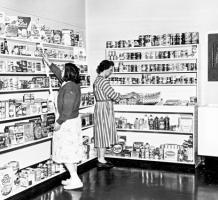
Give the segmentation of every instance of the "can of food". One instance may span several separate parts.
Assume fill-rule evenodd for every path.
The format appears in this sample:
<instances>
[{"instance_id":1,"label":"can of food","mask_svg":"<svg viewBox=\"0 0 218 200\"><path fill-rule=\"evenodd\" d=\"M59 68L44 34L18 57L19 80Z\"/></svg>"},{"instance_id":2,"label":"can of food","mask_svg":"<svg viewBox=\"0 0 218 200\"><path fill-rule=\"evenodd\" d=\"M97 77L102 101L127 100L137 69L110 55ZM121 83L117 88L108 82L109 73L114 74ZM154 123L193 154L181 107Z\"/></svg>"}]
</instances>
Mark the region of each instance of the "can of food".
<instances>
[{"instance_id":1,"label":"can of food","mask_svg":"<svg viewBox=\"0 0 218 200\"><path fill-rule=\"evenodd\" d=\"M192 44L198 44L199 42L199 33L197 32L192 32L191 35L192 40Z\"/></svg>"},{"instance_id":2,"label":"can of food","mask_svg":"<svg viewBox=\"0 0 218 200\"><path fill-rule=\"evenodd\" d=\"M186 32L185 35L185 44L191 44L192 40L192 36L191 32Z\"/></svg>"}]
</instances>

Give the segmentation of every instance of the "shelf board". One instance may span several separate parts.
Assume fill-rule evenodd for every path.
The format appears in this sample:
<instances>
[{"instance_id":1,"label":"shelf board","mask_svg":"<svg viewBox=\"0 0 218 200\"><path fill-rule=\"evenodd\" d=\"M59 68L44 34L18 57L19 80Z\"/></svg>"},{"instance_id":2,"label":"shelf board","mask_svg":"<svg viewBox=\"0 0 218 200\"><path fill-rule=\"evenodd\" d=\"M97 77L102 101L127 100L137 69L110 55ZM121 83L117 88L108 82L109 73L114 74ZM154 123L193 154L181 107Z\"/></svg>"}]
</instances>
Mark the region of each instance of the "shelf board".
<instances>
[{"instance_id":1,"label":"shelf board","mask_svg":"<svg viewBox=\"0 0 218 200\"><path fill-rule=\"evenodd\" d=\"M58 176L66 172L65 169L64 171L57 173L51 176L46 178L34 183L31 185L27 187L19 187L19 189L12 191L13 192L8 195L2 198L4 199L1 200L5 200L8 199L8 198L20 193L25 191L44 182L46 182L48 180Z\"/></svg>"},{"instance_id":2,"label":"shelf board","mask_svg":"<svg viewBox=\"0 0 218 200\"><path fill-rule=\"evenodd\" d=\"M31 60L40 61L40 62L42 61L42 57L30 56L22 55L18 55L4 54L0 54L0 58L9 59L25 60ZM73 59L66 59L62 58L64 59L56 58L49 58L50 61L55 62L69 62L77 64L82 64L84 62L86 61L75 60Z\"/></svg>"},{"instance_id":3,"label":"shelf board","mask_svg":"<svg viewBox=\"0 0 218 200\"><path fill-rule=\"evenodd\" d=\"M87 108L95 106L93 105L95 104L91 105L81 106L80 109L84 109Z\"/></svg>"},{"instance_id":4,"label":"shelf board","mask_svg":"<svg viewBox=\"0 0 218 200\"><path fill-rule=\"evenodd\" d=\"M197 58L195 57L191 57L193 58L173 58L157 59L149 59L133 60L112 60L110 61L117 62L157 62L168 61L166 62L171 61L175 62L180 61L196 61Z\"/></svg>"},{"instance_id":5,"label":"shelf board","mask_svg":"<svg viewBox=\"0 0 218 200\"><path fill-rule=\"evenodd\" d=\"M117 127L117 131L124 132L135 132L145 134L168 134L177 135L175 134L180 135L193 135L193 134L191 131L190 133L186 132L179 132L167 130L146 130L130 129L118 129Z\"/></svg>"},{"instance_id":6,"label":"shelf board","mask_svg":"<svg viewBox=\"0 0 218 200\"><path fill-rule=\"evenodd\" d=\"M30 146L41 143L51 140L52 140L52 136L47 136L49 137L43 137L45 138L38 139L31 141L25 142L21 144L13 145L9 147L7 147L0 149L0 154L15 150L29 146Z\"/></svg>"},{"instance_id":7,"label":"shelf board","mask_svg":"<svg viewBox=\"0 0 218 200\"><path fill-rule=\"evenodd\" d=\"M151 72L113 72L112 75L115 74L164 74L179 73L197 73L197 71L155 71Z\"/></svg>"},{"instance_id":8,"label":"shelf board","mask_svg":"<svg viewBox=\"0 0 218 200\"><path fill-rule=\"evenodd\" d=\"M118 50L120 51L125 50L129 51L130 50L138 50L153 49L162 49L162 48L166 49L169 48L167 49L176 48L189 48L193 46L198 46L198 44L183 44L181 45L176 45L160 46L149 46L145 47L147 46L143 47L133 47L117 48L106 48L106 51L113 50Z\"/></svg>"},{"instance_id":9,"label":"shelf board","mask_svg":"<svg viewBox=\"0 0 218 200\"><path fill-rule=\"evenodd\" d=\"M75 48L80 49L84 49L84 47L72 46L65 45L61 44L49 43L37 40L33 41L35 40L25 39L24 37L24 39L16 37L0 37L0 40L2 40L6 39L7 41L16 42L32 45L36 45L36 43L41 43L44 47L48 47L61 49L65 49L74 50Z\"/></svg>"},{"instance_id":10,"label":"shelf board","mask_svg":"<svg viewBox=\"0 0 218 200\"><path fill-rule=\"evenodd\" d=\"M34 184L27 187L19 187L19 189L13 191L8 195L2 198L4 199L1 200L5 200L18 194L27 190L40 184L47 181L60 175L65 173L67 171L65 170L62 171L51 176L39 181L34 183ZM80 166L92 160L96 159L96 157L91 157L93 158L87 159L88 160L84 161L83 162L78 164L78 166Z\"/></svg>"},{"instance_id":11,"label":"shelf board","mask_svg":"<svg viewBox=\"0 0 218 200\"><path fill-rule=\"evenodd\" d=\"M95 125L91 125L83 127L82 126L82 130L86 130L87 129L95 127L93 126Z\"/></svg>"},{"instance_id":12,"label":"shelf board","mask_svg":"<svg viewBox=\"0 0 218 200\"><path fill-rule=\"evenodd\" d=\"M10 90L0 90L0 94L12 93L16 93L29 92L38 92L49 91L49 88L36 88L34 89L24 89ZM52 88L52 90L58 90L59 88L60 87L56 87Z\"/></svg>"},{"instance_id":13,"label":"shelf board","mask_svg":"<svg viewBox=\"0 0 218 200\"><path fill-rule=\"evenodd\" d=\"M106 153L105 157L108 158L115 158L120 159L135 160L145 161L160 162L171 163L180 164L195 165L195 163L193 162L187 162L171 161L164 160L152 159L137 158L129 157L117 156L107 155Z\"/></svg>"},{"instance_id":14,"label":"shelf board","mask_svg":"<svg viewBox=\"0 0 218 200\"><path fill-rule=\"evenodd\" d=\"M0 72L0 76L47 76L46 72ZM88 73L80 73L80 75L88 75ZM50 72L49 75L54 75L54 74Z\"/></svg>"},{"instance_id":15,"label":"shelf board","mask_svg":"<svg viewBox=\"0 0 218 200\"><path fill-rule=\"evenodd\" d=\"M37 117L45 114L54 114L54 112L49 112L45 113L41 113L30 115L23 116L10 118L2 119L0 119L0 123L6 122L9 121L16 121L26 119Z\"/></svg>"},{"instance_id":16,"label":"shelf board","mask_svg":"<svg viewBox=\"0 0 218 200\"><path fill-rule=\"evenodd\" d=\"M111 84L111 86L116 86L114 87L123 86L152 86L152 87L156 86L154 87L158 86L156 87L161 86L172 86L174 87L179 86L177 87L183 86L181 87L186 86L187 88L187 86L191 87L189 86L193 87L194 85L196 88L197 84Z\"/></svg>"},{"instance_id":17,"label":"shelf board","mask_svg":"<svg viewBox=\"0 0 218 200\"><path fill-rule=\"evenodd\" d=\"M97 158L96 156L94 157L93 157L81 162L81 163L78 164L78 166L80 166L88 162Z\"/></svg>"},{"instance_id":18,"label":"shelf board","mask_svg":"<svg viewBox=\"0 0 218 200\"><path fill-rule=\"evenodd\" d=\"M135 113L164 113L181 114L189 114L193 116L193 115L195 112L196 106L176 106L158 105L123 105L115 104L114 107L115 112Z\"/></svg>"}]
</instances>

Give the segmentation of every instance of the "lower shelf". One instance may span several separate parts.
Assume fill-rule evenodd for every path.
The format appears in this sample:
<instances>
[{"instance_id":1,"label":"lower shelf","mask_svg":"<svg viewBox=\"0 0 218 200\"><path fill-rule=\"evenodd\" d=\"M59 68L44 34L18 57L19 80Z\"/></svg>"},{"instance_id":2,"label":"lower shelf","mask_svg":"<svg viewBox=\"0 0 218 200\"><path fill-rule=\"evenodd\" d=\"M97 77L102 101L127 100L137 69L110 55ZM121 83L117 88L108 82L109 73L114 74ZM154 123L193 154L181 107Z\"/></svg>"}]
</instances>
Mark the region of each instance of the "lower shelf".
<instances>
[{"instance_id":1,"label":"lower shelf","mask_svg":"<svg viewBox=\"0 0 218 200\"><path fill-rule=\"evenodd\" d=\"M152 159L137 158L133 157L135 158L131 157L125 157L119 156L107 155L104 157L109 158L115 158L119 159L134 160L148 161L157 162L163 162L167 163L182 164L190 165L194 165L196 164L192 161L193 162L187 162L171 161L164 160Z\"/></svg>"},{"instance_id":2,"label":"lower shelf","mask_svg":"<svg viewBox=\"0 0 218 200\"><path fill-rule=\"evenodd\" d=\"M66 172L67 171L63 170L62 171L53 175L42 180L38 181L31 185L27 187L20 187L18 188L13 190L9 195L1 197L0 195L0 199L2 200L5 200L14 196L31 188L49 180L58 176ZM92 160L96 159L96 157L92 157L94 158L87 159L87 160L83 162L78 164L78 166L80 166Z\"/></svg>"}]
</instances>

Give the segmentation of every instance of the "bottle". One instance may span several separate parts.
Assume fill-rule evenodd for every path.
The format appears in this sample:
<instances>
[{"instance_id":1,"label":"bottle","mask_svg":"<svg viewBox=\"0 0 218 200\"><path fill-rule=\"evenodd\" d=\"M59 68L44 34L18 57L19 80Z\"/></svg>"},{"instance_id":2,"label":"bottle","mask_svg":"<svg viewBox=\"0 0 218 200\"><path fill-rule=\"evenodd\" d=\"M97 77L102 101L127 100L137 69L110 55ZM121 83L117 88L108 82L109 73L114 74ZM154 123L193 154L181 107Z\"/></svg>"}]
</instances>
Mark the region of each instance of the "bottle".
<instances>
[{"instance_id":1,"label":"bottle","mask_svg":"<svg viewBox=\"0 0 218 200\"><path fill-rule=\"evenodd\" d=\"M155 130L159 130L159 118L156 116L154 119L154 128Z\"/></svg>"},{"instance_id":2,"label":"bottle","mask_svg":"<svg viewBox=\"0 0 218 200\"><path fill-rule=\"evenodd\" d=\"M164 119L165 123L165 130L170 130L170 119L167 115Z\"/></svg>"},{"instance_id":3,"label":"bottle","mask_svg":"<svg viewBox=\"0 0 218 200\"><path fill-rule=\"evenodd\" d=\"M144 119L142 118L140 118L139 123L139 129L142 130L143 130L144 126Z\"/></svg>"},{"instance_id":4,"label":"bottle","mask_svg":"<svg viewBox=\"0 0 218 200\"><path fill-rule=\"evenodd\" d=\"M143 129L146 130L148 130L149 129L148 118L147 114L145 114L144 121L144 125Z\"/></svg>"},{"instance_id":5,"label":"bottle","mask_svg":"<svg viewBox=\"0 0 218 200\"><path fill-rule=\"evenodd\" d=\"M135 129L139 129L139 119L137 117L134 122L134 127Z\"/></svg>"},{"instance_id":6,"label":"bottle","mask_svg":"<svg viewBox=\"0 0 218 200\"><path fill-rule=\"evenodd\" d=\"M152 115L150 115L148 119L148 121L149 129L152 130L154 129L154 120Z\"/></svg>"},{"instance_id":7,"label":"bottle","mask_svg":"<svg viewBox=\"0 0 218 200\"><path fill-rule=\"evenodd\" d=\"M161 117L159 121L159 129L161 130L165 130L165 122L163 117Z\"/></svg>"}]
</instances>

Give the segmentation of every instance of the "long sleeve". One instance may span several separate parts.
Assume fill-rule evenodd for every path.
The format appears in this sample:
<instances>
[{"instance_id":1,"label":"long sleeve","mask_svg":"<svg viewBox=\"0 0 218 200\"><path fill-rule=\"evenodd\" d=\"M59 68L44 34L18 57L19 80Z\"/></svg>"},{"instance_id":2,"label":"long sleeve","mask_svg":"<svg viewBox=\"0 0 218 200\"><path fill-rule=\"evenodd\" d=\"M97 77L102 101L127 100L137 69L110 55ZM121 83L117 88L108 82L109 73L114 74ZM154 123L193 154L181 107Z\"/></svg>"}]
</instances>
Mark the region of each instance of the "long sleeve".
<instances>
[{"instance_id":1,"label":"long sleeve","mask_svg":"<svg viewBox=\"0 0 218 200\"><path fill-rule=\"evenodd\" d=\"M63 82L62 75L61 74L61 70L53 63L50 65L49 66L50 70L51 70L62 85Z\"/></svg>"},{"instance_id":2,"label":"long sleeve","mask_svg":"<svg viewBox=\"0 0 218 200\"><path fill-rule=\"evenodd\" d=\"M60 124L61 124L67 120L67 119L71 119L77 117L79 114L79 110L81 93L80 88L79 86L75 86L75 83L68 83L60 90L58 98L58 104L59 118L57 119L57 123Z\"/></svg>"},{"instance_id":3,"label":"long sleeve","mask_svg":"<svg viewBox=\"0 0 218 200\"><path fill-rule=\"evenodd\" d=\"M115 101L119 101L120 97L120 93L115 92L113 88L114 87L111 87L110 83L106 80L105 80L102 85L102 89L107 97L112 100Z\"/></svg>"}]
</instances>

